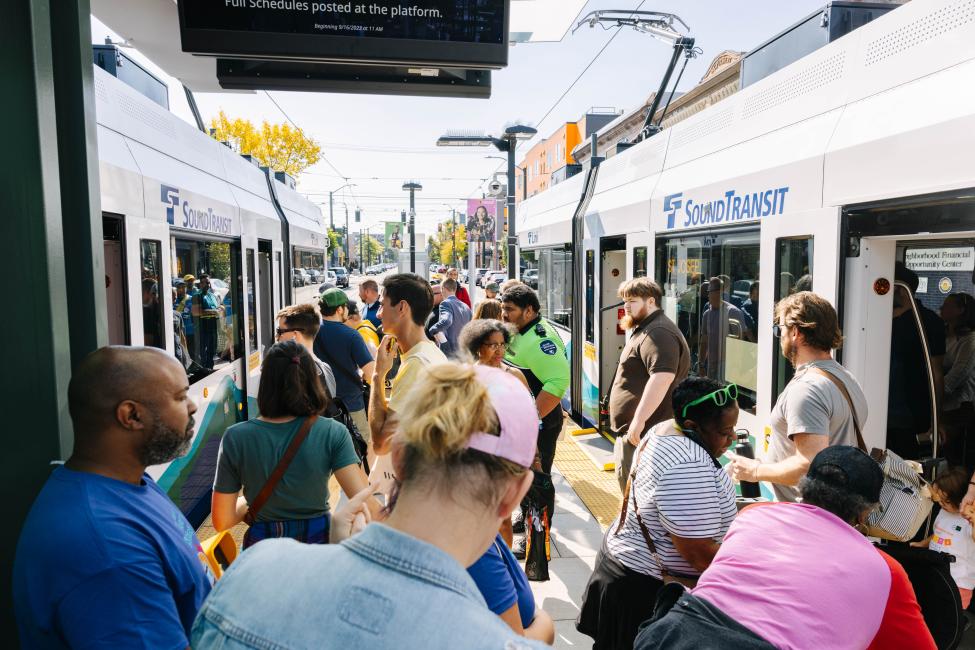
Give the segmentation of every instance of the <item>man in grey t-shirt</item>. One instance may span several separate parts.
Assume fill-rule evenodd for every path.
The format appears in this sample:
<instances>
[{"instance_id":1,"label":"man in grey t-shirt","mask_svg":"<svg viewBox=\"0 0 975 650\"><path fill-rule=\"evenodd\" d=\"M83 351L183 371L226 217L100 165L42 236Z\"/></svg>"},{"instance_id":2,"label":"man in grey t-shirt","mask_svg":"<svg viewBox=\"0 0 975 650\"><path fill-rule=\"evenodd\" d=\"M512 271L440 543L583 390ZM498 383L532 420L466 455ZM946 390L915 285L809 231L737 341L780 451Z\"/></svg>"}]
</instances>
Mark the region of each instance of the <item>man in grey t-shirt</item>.
<instances>
[{"instance_id":1,"label":"man in grey t-shirt","mask_svg":"<svg viewBox=\"0 0 975 650\"><path fill-rule=\"evenodd\" d=\"M793 294L780 301L775 308L776 334L780 339L782 353L795 368L796 374L780 395L772 411L770 421L772 432L765 463L732 454L732 475L736 480L770 482L779 501L796 501L799 495L796 486L806 472L813 457L827 446L840 444L858 446L853 416L846 398L839 388L824 372L831 374L841 382L848 392L856 410L855 416L862 429L867 417L867 402L859 383L850 373L832 358L831 352L842 344L842 337L835 310L829 302L812 292L805 291Z\"/></svg>"}]
</instances>

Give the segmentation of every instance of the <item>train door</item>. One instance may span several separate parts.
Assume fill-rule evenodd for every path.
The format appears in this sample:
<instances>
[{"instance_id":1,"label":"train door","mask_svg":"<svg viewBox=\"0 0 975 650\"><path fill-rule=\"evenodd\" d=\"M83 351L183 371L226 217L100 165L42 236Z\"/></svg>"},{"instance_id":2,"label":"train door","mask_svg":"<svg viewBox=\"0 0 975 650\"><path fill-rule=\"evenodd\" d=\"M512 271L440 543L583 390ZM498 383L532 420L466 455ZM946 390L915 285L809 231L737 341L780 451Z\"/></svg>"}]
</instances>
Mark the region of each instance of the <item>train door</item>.
<instances>
[{"instance_id":1,"label":"train door","mask_svg":"<svg viewBox=\"0 0 975 650\"><path fill-rule=\"evenodd\" d=\"M274 333L275 329L274 316L276 312L274 295L275 277L271 264L272 246L270 241L260 240L258 244L258 277L260 324L260 337L263 351L267 350L274 342Z\"/></svg>"},{"instance_id":2,"label":"train door","mask_svg":"<svg viewBox=\"0 0 975 650\"><path fill-rule=\"evenodd\" d=\"M946 445L936 453L955 464L975 465L975 450L968 441L975 429L975 370L967 361L975 344L975 245L975 206L970 191L963 195L921 197L848 209L843 214L848 235L844 273L844 363L859 377L871 410L863 431L869 446L886 447L910 459L924 458L935 452L935 430L940 428Z\"/></svg>"},{"instance_id":3,"label":"train door","mask_svg":"<svg viewBox=\"0 0 975 650\"><path fill-rule=\"evenodd\" d=\"M171 265L168 253L169 235L168 223L129 218L124 223L124 259L127 266L125 288L127 304L131 306L141 305L141 309L135 308L129 310L128 321L131 345L147 346L174 351L172 343L174 330L171 318L175 288L171 280Z\"/></svg>"},{"instance_id":4,"label":"train door","mask_svg":"<svg viewBox=\"0 0 975 650\"><path fill-rule=\"evenodd\" d=\"M126 303L126 285L123 227L123 220L121 216L103 215L103 221L107 318L109 345L124 345L130 342Z\"/></svg>"},{"instance_id":5,"label":"train door","mask_svg":"<svg viewBox=\"0 0 975 650\"><path fill-rule=\"evenodd\" d=\"M600 258L599 289L597 302L599 311L599 329L597 345L598 355L598 381L600 402L608 395L613 382L621 351L625 342L625 332L620 323L624 315L624 311L618 295L619 285L627 279L627 262L626 237L611 237L602 239L600 243ZM604 433L608 433L608 422L605 414L601 414L600 428Z\"/></svg>"},{"instance_id":6,"label":"train door","mask_svg":"<svg viewBox=\"0 0 975 650\"><path fill-rule=\"evenodd\" d=\"M787 296L801 290L813 290L836 306L838 293L837 261L839 254L839 213L835 207L785 215L782 219L764 221L761 230L761 282L748 288L749 296L757 305L752 307L756 322L758 363L757 372L757 402L756 413L759 422L767 422L769 413L779 395L794 375L794 368L781 354L779 340L772 335L771 328L775 303Z\"/></svg>"}]
</instances>

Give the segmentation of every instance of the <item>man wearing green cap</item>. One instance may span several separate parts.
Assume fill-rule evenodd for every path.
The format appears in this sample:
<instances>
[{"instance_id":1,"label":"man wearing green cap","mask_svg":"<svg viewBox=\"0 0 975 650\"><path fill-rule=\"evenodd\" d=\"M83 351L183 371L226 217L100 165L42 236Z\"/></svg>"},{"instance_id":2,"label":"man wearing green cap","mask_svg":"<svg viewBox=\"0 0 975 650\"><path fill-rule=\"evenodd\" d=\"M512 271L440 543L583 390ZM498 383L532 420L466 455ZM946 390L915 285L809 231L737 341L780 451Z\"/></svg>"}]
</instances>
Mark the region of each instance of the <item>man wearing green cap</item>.
<instances>
[{"instance_id":1,"label":"man wearing green cap","mask_svg":"<svg viewBox=\"0 0 975 650\"><path fill-rule=\"evenodd\" d=\"M485 291L486 299L497 299L500 289L499 285L495 282L492 282L485 286Z\"/></svg>"},{"instance_id":2,"label":"man wearing green cap","mask_svg":"<svg viewBox=\"0 0 975 650\"><path fill-rule=\"evenodd\" d=\"M348 316L348 297L342 289L330 288L321 294L319 305L323 320L313 346L314 355L329 364L334 371L337 385L336 394L349 411L357 428L370 445L370 431L366 415L365 404L362 387L362 377L371 378L375 363L361 336L344 324Z\"/></svg>"}]
</instances>

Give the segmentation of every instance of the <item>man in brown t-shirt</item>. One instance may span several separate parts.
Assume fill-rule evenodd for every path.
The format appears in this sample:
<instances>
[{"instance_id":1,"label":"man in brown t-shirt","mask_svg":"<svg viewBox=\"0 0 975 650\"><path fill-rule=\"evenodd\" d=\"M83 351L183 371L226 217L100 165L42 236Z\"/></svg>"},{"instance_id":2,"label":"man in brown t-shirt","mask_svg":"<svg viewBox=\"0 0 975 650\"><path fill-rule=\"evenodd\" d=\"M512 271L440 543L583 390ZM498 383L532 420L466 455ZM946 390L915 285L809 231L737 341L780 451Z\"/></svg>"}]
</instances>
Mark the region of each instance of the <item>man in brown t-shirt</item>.
<instances>
[{"instance_id":1,"label":"man in brown t-shirt","mask_svg":"<svg viewBox=\"0 0 975 650\"><path fill-rule=\"evenodd\" d=\"M662 291L656 283L646 278L638 278L621 283L618 294L623 300L626 314L620 324L631 333L621 354L618 368L609 394L609 411L610 427L616 436L614 449L615 471L622 491L624 489L635 449L645 432L658 423L673 417L671 399L675 386L688 376L690 361L689 348L681 331L661 310Z\"/></svg>"}]
</instances>

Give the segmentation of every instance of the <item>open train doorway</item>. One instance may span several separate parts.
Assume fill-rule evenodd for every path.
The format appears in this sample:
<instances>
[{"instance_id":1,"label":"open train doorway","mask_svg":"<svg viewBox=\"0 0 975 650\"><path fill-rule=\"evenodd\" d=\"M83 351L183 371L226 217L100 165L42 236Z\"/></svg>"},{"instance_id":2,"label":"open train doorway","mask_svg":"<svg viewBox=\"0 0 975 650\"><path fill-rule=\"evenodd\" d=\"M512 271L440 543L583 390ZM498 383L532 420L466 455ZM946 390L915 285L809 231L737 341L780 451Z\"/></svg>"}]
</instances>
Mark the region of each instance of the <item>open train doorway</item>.
<instances>
[{"instance_id":1,"label":"open train doorway","mask_svg":"<svg viewBox=\"0 0 975 650\"><path fill-rule=\"evenodd\" d=\"M975 414L971 405L975 397L975 197L967 191L963 194L930 196L849 209L844 212L847 237L843 322L846 339L843 360L862 383L871 409L864 430L868 446L889 448L905 458L919 460L934 455L947 458L951 463L975 469Z\"/></svg>"},{"instance_id":2,"label":"open train doorway","mask_svg":"<svg viewBox=\"0 0 975 650\"><path fill-rule=\"evenodd\" d=\"M627 279L627 254L625 237L605 237L600 240L600 286L598 303L600 306L598 348L599 370L599 394L601 404L608 395L613 382L621 351L625 343L625 332L621 325L624 312L618 293L619 285ZM600 426L602 433L609 435L608 416L601 413Z\"/></svg>"}]
</instances>

